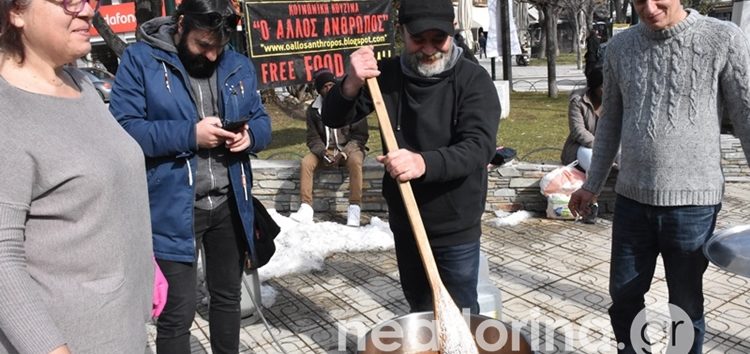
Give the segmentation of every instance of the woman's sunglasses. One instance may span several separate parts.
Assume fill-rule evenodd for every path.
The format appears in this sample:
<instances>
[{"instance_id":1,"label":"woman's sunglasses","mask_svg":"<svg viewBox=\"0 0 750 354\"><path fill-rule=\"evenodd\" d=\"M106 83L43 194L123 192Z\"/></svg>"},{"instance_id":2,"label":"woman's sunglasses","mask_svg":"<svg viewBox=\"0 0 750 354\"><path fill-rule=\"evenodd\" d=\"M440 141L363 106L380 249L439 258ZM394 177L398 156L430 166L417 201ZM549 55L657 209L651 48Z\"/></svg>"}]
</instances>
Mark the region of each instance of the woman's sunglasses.
<instances>
[{"instance_id":1,"label":"woman's sunglasses","mask_svg":"<svg viewBox=\"0 0 750 354\"><path fill-rule=\"evenodd\" d=\"M61 5L66 13L71 15L76 16L84 10L86 4L88 3L95 13L98 11L101 4L100 0L62 0L62 2L56 2Z\"/></svg>"}]
</instances>

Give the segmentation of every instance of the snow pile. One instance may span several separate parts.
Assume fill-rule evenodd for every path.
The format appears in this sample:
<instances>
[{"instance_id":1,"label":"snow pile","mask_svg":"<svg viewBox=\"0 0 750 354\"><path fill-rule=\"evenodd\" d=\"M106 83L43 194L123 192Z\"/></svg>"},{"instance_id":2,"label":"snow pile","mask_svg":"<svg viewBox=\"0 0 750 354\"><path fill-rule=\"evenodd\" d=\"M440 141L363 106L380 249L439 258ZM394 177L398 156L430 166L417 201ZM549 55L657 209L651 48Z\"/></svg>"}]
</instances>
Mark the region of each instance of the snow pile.
<instances>
[{"instance_id":1,"label":"snow pile","mask_svg":"<svg viewBox=\"0 0 750 354\"><path fill-rule=\"evenodd\" d=\"M527 219L533 217L533 213L523 210L517 211L513 213L510 213L500 210L495 211L496 218L492 219L488 222L491 226L495 227L504 226L514 226Z\"/></svg>"},{"instance_id":2,"label":"snow pile","mask_svg":"<svg viewBox=\"0 0 750 354\"><path fill-rule=\"evenodd\" d=\"M354 252L388 250L394 248L393 236L387 223L376 217L372 218L369 225L358 227L352 227L332 222L308 223L299 223L285 216L279 214L273 209L268 209L269 213L281 228L281 232L275 239L276 251L269 263L259 269L259 277L262 282L275 277L318 270L323 268L325 258L336 252Z\"/></svg>"}]
</instances>

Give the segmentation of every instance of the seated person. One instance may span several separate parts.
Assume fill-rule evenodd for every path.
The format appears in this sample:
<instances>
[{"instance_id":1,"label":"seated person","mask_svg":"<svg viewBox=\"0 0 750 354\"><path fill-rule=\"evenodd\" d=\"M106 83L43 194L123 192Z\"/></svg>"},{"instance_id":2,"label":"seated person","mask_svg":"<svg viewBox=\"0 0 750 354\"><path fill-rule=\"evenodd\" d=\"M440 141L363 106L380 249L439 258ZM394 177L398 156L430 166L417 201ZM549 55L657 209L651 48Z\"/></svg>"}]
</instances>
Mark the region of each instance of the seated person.
<instances>
[{"instance_id":1,"label":"seated person","mask_svg":"<svg viewBox=\"0 0 750 354\"><path fill-rule=\"evenodd\" d=\"M597 122L600 117L601 113L603 75L601 66L595 66L586 71L587 87L572 91L570 97L569 102L568 117L570 133L567 138L562 151L561 158L562 163L566 165L578 159L578 164L584 171L588 170L591 162L592 150Z\"/></svg>"},{"instance_id":2,"label":"seated person","mask_svg":"<svg viewBox=\"0 0 750 354\"><path fill-rule=\"evenodd\" d=\"M292 214L291 218L300 222L310 222L313 218L313 178L315 170L320 166L329 167L346 165L349 173L350 183L350 191L347 221L347 226L360 226L360 206L362 195L362 168L366 143L369 137L367 120L363 119L350 125L335 129L324 126L321 117L322 104L324 98L336 82L333 73L327 69L319 69L314 75L314 82L316 90L319 94L307 110L307 144L310 150L302 160L300 170L300 193L301 205L297 212Z\"/></svg>"}]
</instances>

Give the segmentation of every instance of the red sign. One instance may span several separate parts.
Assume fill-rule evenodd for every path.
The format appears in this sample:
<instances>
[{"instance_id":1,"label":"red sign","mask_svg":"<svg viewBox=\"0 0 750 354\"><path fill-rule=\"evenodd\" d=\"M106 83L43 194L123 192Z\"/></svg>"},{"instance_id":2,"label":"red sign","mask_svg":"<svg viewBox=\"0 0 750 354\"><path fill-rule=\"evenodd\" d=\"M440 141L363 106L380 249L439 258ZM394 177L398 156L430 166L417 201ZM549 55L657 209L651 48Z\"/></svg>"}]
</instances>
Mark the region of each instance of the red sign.
<instances>
[{"instance_id":1,"label":"red sign","mask_svg":"<svg viewBox=\"0 0 750 354\"><path fill-rule=\"evenodd\" d=\"M126 33L135 31L137 23L135 13L135 2L130 2L116 5L108 5L100 7L99 12L115 33ZM95 36L99 34L92 25L90 33Z\"/></svg>"}]
</instances>

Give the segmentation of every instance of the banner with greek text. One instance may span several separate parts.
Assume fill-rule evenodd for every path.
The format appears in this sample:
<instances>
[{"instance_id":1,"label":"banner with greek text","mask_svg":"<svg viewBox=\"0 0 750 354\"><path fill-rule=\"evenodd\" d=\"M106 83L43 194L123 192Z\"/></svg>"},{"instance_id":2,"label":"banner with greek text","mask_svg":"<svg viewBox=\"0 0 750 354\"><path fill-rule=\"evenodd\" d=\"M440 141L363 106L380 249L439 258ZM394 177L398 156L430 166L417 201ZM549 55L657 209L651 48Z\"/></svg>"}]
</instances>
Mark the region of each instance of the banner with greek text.
<instances>
[{"instance_id":1,"label":"banner with greek text","mask_svg":"<svg viewBox=\"0 0 750 354\"><path fill-rule=\"evenodd\" d=\"M372 45L378 58L390 57L393 53L394 43L393 21L391 13L391 0L315 1L248 0L244 3L247 22L248 54L256 67L259 89L309 83L313 80L312 75L318 68L327 67L338 77L343 77L350 53L363 46Z\"/></svg>"}]
</instances>

